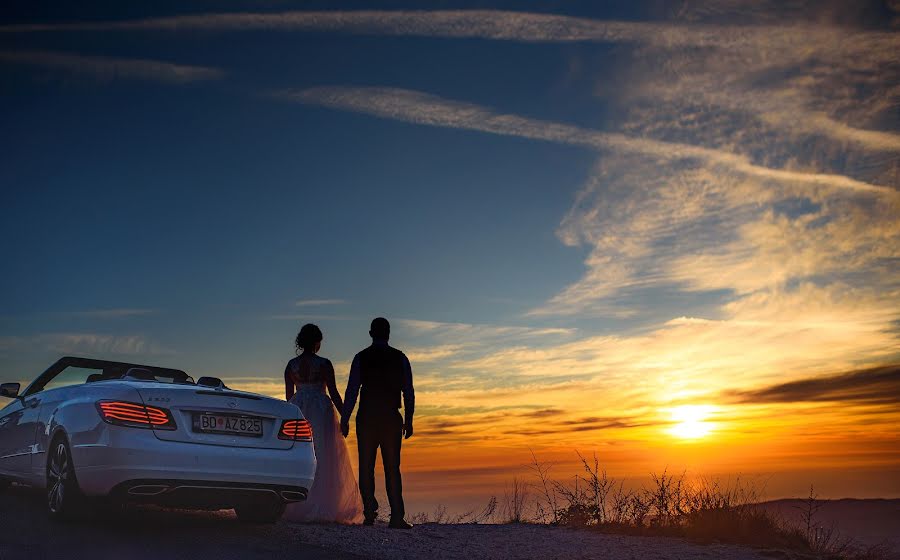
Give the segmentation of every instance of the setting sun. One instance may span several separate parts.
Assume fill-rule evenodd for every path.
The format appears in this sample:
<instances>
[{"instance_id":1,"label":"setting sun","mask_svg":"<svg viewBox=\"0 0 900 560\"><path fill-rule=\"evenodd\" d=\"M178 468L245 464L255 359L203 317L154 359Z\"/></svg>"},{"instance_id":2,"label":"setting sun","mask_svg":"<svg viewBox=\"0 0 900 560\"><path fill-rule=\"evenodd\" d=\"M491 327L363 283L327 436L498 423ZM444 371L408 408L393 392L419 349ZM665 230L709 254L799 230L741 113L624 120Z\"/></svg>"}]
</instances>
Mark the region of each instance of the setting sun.
<instances>
[{"instance_id":1,"label":"setting sun","mask_svg":"<svg viewBox=\"0 0 900 560\"><path fill-rule=\"evenodd\" d=\"M714 411L714 407L710 405L683 405L671 409L671 417L673 424L668 431L672 435L682 439L698 439L707 436L712 430L715 425L707 420Z\"/></svg>"}]
</instances>

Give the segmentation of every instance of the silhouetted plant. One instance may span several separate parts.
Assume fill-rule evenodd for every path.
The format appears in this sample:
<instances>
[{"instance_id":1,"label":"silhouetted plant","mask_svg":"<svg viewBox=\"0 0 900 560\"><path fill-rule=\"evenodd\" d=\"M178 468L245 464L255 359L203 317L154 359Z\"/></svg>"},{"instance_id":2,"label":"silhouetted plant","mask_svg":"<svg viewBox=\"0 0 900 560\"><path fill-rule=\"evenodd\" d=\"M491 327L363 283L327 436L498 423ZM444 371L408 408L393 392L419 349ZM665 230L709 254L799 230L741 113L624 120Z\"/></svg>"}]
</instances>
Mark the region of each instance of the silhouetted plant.
<instances>
[{"instance_id":1,"label":"silhouetted plant","mask_svg":"<svg viewBox=\"0 0 900 560\"><path fill-rule=\"evenodd\" d=\"M493 520L496 514L498 502L496 496L491 496L487 505L481 511L470 517L469 516L465 522L474 524L487 523Z\"/></svg>"},{"instance_id":2,"label":"silhouetted plant","mask_svg":"<svg viewBox=\"0 0 900 560\"><path fill-rule=\"evenodd\" d=\"M487 505L482 510L473 510L460 514L452 515L448 513L448 509L442 504L438 504L432 513L420 512L411 516L411 521L415 524L433 523L444 524L473 524L486 523L492 521L496 513L497 505L497 498L493 495L489 500Z\"/></svg>"},{"instance_id":3,"label":"silhouetted plant","mask_svg":"<svg viewBox=\"0 0 900 560\"><path fill-rule=\"evenodd\" d=\"M801 516L801 521L804 526L806 540L812 542L815 538L815 522L816 516L821 506L818 501L813 485L810 485L809 495L803 502L802 506L795 506L796 509L800 510Z\"/></svg>"},{"instance_id":4,"label":"silhouetted plant","mask_svg":"<svg viewBox=\"0 0 900 560\"><path fill-rule=\"evenodd\" d=\"M536 501L536 517L539 522L556 524L560 523L558 514L560 510L558 497L556 491L556 487L548 475L554 465L551 463L540 463L532 450L532 463L528 466L538 480L537 488L541 499Z\"/></svg>"},{"instance_id":5,"label":"silhouetted plant","mask_svg":"<svg viewBox=\"0 0 900 560\"><path fill-rule=\"evenodd\" d=\"M684 473L677 477L668 474L665 468L661 474L651 473L651 478L654 485L647 493L653 507L654 515L650 520L651 526L666 527L671 527L680 521L681 517L685 512Z\"/></svg>"},{"instance_id":6,"label":"silhouetted plant","mask_svg":"<svg viewBox=\"0 0 900 560\"><path fill-rule=\"evenodd\" d=\"M585 475L577 475L569 482L552 480L548 474L554 465L540 462L532 451L532 463L528 466L537 480L534 485L540 494L534 508L535 522L588 528L618 533L679 536L702 542L723 542L790 551L836 560L882 560L887 558L886 550L876 547L861 550L851 539L841 536L834 526L822 527L815 517L822 505L811 486L809 497L801 507L801 527L791 526L776 515L759 506L760 492L754 485L745 483L739 477L732 482L724 483L718 480L700 478L689 481L684 473L672 476L666 468L660 473L651 473L651 485L637 490L625 489L623 481L609 477L595 453L591 462L578 452Z\"/></svg>"},{"instance_id":7,"label":"silhouetted plant","mask_svg":"<svg viewBox=\"0 0 900 560\"><path fill-rule=\"evenodd\" d=\"M517 478L515 478L508 484L504 493L504 501L500 513L502 521L508 523L523 523L526 519L526 508L529 495L527 485Z\"/></svg>"}]
</instances>

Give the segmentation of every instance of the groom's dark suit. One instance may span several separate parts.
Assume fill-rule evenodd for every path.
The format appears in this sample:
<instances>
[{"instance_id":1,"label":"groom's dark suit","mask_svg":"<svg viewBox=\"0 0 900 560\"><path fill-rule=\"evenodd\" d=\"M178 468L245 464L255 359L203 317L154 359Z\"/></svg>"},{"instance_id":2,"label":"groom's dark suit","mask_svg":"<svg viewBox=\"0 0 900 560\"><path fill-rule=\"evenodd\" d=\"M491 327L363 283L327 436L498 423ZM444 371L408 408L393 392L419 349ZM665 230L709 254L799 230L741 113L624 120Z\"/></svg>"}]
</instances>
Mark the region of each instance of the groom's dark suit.
<instances>
[{"instance_id":1,"label":"groom's dark suit","mask_svg":"<svg viewBox=\"0 0 900 560\"><path fill-rule=\"evenodd\" d=\"M374 492L375 488L374 471L377 451L380 446L385 475L386 489L391 508L391 519L402 521L405 515L400 468L400 451L405 425L407 433L411 433L414 408L414 396L411 367L408 359L402 352L389 346L386 341L375 340L372 345L356 355L351 366L350 376L345 396L342 424L347 426L358 396L361 392L356 424L359 455L359 486L364 508L364 514L367 519L375 519L378 507ZM406 418L405 423L399 412L402 396Z\"/></svg>"}]
</instances>

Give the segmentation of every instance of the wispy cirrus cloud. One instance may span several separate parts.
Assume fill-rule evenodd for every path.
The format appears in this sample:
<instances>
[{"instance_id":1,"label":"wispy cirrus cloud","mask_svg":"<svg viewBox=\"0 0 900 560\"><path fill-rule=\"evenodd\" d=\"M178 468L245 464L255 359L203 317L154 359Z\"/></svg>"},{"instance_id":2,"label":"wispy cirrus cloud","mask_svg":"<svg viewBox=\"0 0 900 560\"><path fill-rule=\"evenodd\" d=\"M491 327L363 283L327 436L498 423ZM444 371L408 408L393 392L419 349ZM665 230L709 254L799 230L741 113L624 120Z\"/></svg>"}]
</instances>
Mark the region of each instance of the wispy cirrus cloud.
<instances>
[{"instance_id":1,"label":"wispy cirrus cloud","mask_svg":"<svg viewBox=\"0 0 900 560\"><path fill-rule=\"evenodd\" d=\"M711 160L654 165L639 156L624 154L599 160L557 232L563 243L590 247L585 274L531 314L607 313L610 306L660 289L676 293L719 293L722 305L713 316L740 321L771 310L801 292L824 307L858 299L860 309L871 309L886 333L898 314L895 264L900 255L900 226L894 217L900 210L896 170L900 160L900 136L896 108L900 100L900 69L881 52L881 39L852 27L852 21L843 21L845 29L829 28L837 33L831 45L812 39L804 46L780 50L761 40L744 50L717 48L687 52L649 45L635 51L634 63L617 77L622 87L613 94L598 81L598 93L621 108L623 133L713 147L750 156L765 167L804 169L804 173L845 176L885 188L871 198L849 189L800 188L801 184L784 177L740 173L736 167L710 165ZM721 11L755 11L744 2L713 8L721 18ZM784 310L781 320L792 319L790 310Z\"/></svg>"},{"instance_id":2,"label":"wispy cirrus cloud","mask_svg":"<svg viewBox=\"0 0 900 560\"><path fill-rule=\"evenodd\" d=\"M46 51L0 51L0 63L40 66L90 76L102 80L128 79L132 80L153 81L178 84L219 79L224 76L224 72L218 69L208 67L177 64L155 60L86 55Z\"/></svg>"},{"instance_id":3,"label":"wispy cirrus cloud","mask_svg":"<svg viewBox=\"0 0 900 560\"><path fill-rule=\"evenodd\" d=\"M765 39L775 52L786 47L807 45L811 42L826 44L842 33L837 29L794 22L789 25L725 25L698 23L677 23L662 21L610 21L553 14L495 10L430 10L408 11L354 10L350 11L303 11L240 13L209 13L128 20L39 24L19 24L0 26L0 32L13 33L65 31L123 31L146 30L178 32L200 30L221 32L263 30L302 31L337 31L362 34L457 38L471 38L533 42L621 42L648 43L669 48L690 47L713 47L739 49L756 46ZM889 43L897 39L889 33L870 33L873 39ZM843 47L833 44L835 50Z\"/></svg>"},{"instance_id":4,"label":"wispy cirrus cloud","mask_svg":"<svg viewBox=\"0 0 900 560\"><path fill-rule=\"evenodd\" d=\"M741 63L779 60L793 65L802 63L811 57L852 61L856 64L891 64L892 54L900 47L900 37L889 31L849 27L846 16L830 26L820 18L813 24L800 13L791 13L782 6L771 4L764 9L744 3L723 6L713 2L679 10L680 21L614 21L549 14L493 10L374 11L301 11L246 13L211 13L117 21L10 25L0 27L0 33L67 31L158 31L181 32L198 30L226 32L258 30L274 30L304 32L339 32L362 34L536 42L595 42L632 44L657 52L670 52L686 48L715 50L722 64L729 64L737 57ZM691 98L762 113L767 119L780 118L793 126L878 148L896 150L900 144L900 136L891 132L854 127L817 108L785 95L748 97L730 84L726 74L709 86L693 76L686 80L669 80L661 94L681 99L690 88ZM725 12L744 21L759 20L754 25L726 25L719 22ZM677 72L684 70L683 59L671 68ZM718 14L718 19L708 17L710 13Z\"/></svg>"},{"instance_id":5,"label":"wispy cirrus cloud","mask_svg":"<svg viewBox=\"0 0 900 560\"><path fill-rule=\"evenodd\" d=\"M900 209L897 198L891 195L871 199L836 190L811 191L789 184L767 184L697 166L656 168L627 157L601 161L557 231L565 244L590 246L586 274L531 313L571 315L595 310L606 315L609 307L640 297L646 290L663 289L697 293L723 291L747 297L762 290L776 294L815 282L826 299L839 292L869 299L880 296L889 309L897 310L891 299L898 289L890 264L899 257L900 224L893 218ZM720 313L730 317L733 311L750 312L734 302ZM826 282L834 283L833 290L820 285ZM865 269L867 277L858 276Z\"/></svg>"},{"instance_id":6,"label":"wispy cirrus cloud","mask_svg":"<svg viewBox=\"0 0 900 560\"><path fill-rule=\"evenodd\" d=\"M19 33L65 31L159 31L180 32L200 30L225 32L263 30L298 31L304 32L335 31L362 34L457 38L471 38L533 42L654 42L674 46L721 44L726 41L730 44L738 43L745 37L759 35L761 28L743 27L730 38L722 37L720 26L686 25L678 30L664 23L625 21L606 21L560 15L496 10L431 10L409 11L355 10L351 11L299 11L244 13L211 13L115 21L39 24L21 24L0 26L0 32ZM821 34L821 28L808 27L809 32ZM791 38L785 29L785 39Z\"/></svg>"},{"instance_id":7,"label":"wispy cirrus cloud","mask_svg":"<svg viewBox=\"0 0 900 560\"><path fill-rule=\"evenodd\" d=\"M366 87L362 88L334 86L274 92L275 97L301 103L357 112L423 125L465 129L501 135L514 136L650 157L666 162L686 159L702 161L765 180L787 181L823 187L843 188L896 196L895 191L887 187L871 184L838 174L826 173L812 173L770 168L754 164L746 156L684 143L668 142L588 129L573 125L501 113L473 104L456 101L417 91L394 88Z\"/></svg>"},{"instance_id":8,"label":"wispy cirrus cloud","mask_svg":"<svg viewBox=\"0 0 900 560\"><path fill-rule=\"evenodd\" d=\"M536 42L596 42L632 44L656 51L669 52L683 48L712 49L727 55L718 58L765 61L786 60L793 64L801 63L811 55L868 64L889 64L900 43L896 33L848 27L844 18L841 27L825 25L820 20L814 25L799 17L768 18L760 18L761 10L739 3L728 7L732 14L744 16L744 20L761 19L760 24L738 25L703 22L702 9L680 10L682 18L691 14L692 21L610 21L551 14L489 10L378 11L372 10L315 12L303 11L248 13L213 13L114 21L0 26L0 32L13 33L63 31L158 31L181 32L197 30L227 32L251 30L274 30L304 32L339 32L362 34ZM763 113L767 119L779 118L797 127L878 148L896 150L900 144L900 137L896 133L854 127L789 96L775 95L748 98L726 81L717 81L709 87L692 76L690 80L670 80L660 94L683 98L690 88L691 98ZM770 14L782 11L778 5L771 5L761 11ZM723 7L718 5L709 11L722 15Z\"/></svg>"}]
</instances>

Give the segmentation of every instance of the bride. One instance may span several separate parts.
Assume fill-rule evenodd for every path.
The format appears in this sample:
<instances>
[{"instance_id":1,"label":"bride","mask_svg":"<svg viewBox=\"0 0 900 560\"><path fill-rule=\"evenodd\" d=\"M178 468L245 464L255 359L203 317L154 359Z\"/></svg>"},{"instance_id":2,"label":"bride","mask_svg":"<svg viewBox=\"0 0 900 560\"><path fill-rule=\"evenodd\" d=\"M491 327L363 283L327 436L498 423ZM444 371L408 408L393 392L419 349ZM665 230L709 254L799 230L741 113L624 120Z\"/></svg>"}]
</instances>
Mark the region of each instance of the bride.
<instances>
[{"instance_id":1,"label":"bride","mask_svg":"<svg viewBox=\"0 0 900 560\"><path fill-rule=\"evenodd\" d=\"M300 408L304 416L312 426L317 465L314 483L309 491L307 500L289 505L284 516L288 521L303 522L334 522L348 524L359 524L362 519L362 507L360 494L350 462L346 443L340 432L339 417L335 410L342 411L342 400L336 386L334 369L330 361L317 355L323 338L321 331L315 324L305 324L296 337L296 347L300 355L290 360L285 368L286 399Z\"/></svg>"}]
</instances>

